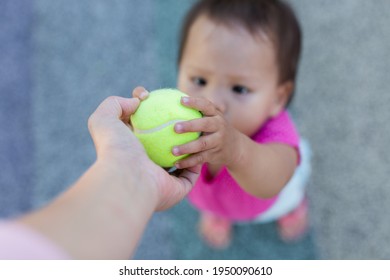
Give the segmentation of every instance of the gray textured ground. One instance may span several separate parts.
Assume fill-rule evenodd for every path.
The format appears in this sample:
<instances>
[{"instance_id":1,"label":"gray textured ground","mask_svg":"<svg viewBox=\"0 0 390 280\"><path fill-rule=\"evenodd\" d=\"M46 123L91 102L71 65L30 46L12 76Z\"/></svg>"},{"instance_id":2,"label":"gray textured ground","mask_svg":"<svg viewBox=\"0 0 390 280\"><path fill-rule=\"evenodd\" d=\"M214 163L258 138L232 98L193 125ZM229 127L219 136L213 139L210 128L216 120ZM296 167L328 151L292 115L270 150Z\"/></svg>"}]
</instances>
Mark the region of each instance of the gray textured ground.
<instances>
[{"instance_id":1,"label":"gray textured ground","mask_svg":"<svg viewBox=\"0 0 390 280\"><path fill-rule=\"evenodd\" d=\"M33 189L33 168L34 164L33 153L33 142L31 96L31 78L29 74L31 67L31 36L32 6L29 0L23 1L0 1L0 210L1 216L12 216L31 208Z\"/></svg>"},{"instance_id":2,"label":"gray textured ground","mask_svg":"<svg viewBox=\"0 0 390 280\"><path fill-rule=\"evenodd\" d=\"M196 234L197 213L184 202L172 209L154 216L137 251L136 258L143 259L341 259L390 259L390 224L387 218L390 209L390 191L388 187L390 153L386 150L390 135L389 87L390 23L390 1L381 0L371 4L364 1L346 0L335 5L328 1L292 0L304 29L304 48L299 77L297 95L292 111L301 131L310 141L314 151L313 176L310 185L311 215L312 233L299 244L285 245L276 238L275 224L237 227L233 247L223 252L214 252L203 245ZM150 89L175 85L175 56L179 21L192 1L164 0L102 1L52 0L0 0L0 216L10 216L40 205L61 192L79 176L96 157L86 126L88 116L105 97L112 94L126 96L134 86L142 84Z\"/></svg>"}]
</instances>

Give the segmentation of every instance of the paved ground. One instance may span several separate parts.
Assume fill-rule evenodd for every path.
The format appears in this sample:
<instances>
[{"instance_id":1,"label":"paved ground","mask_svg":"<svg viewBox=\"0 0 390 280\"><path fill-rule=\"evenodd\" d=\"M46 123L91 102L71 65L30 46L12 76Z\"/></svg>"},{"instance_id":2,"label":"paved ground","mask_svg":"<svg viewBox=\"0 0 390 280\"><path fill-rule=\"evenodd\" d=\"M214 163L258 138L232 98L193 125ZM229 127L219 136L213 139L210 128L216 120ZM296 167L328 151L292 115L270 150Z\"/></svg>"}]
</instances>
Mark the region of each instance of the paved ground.
<instances>
[{"instance_id":1,"label":"paved ground","mask_svg":"<svg viewBox=\"0 0 390 280\"><path fill-rule=\"evenodd\" d=\"M31 86L32 82L30 74L31 64L31 36L32 6L29 0L23 1L0 1L0 210L1 216L11 216L31 208L33 193L33 132L31 124L32 117L31 96Z\"/></svg>"},{"instance_id":2,"label":"paved ground","mask_svg":"<svg viewBox=\"0 0 390 280\"><path fill-rule=\"evenodd\" d=\"M299 75L297 97L291 110L302 133L310 140L314 150L313 173L309 189L312 231L306 239L294 245L285 245L276 237L274 224L237 227L233 247L226 251L216 252L204 246L196 235L197 214L185 201L167 212L155 214L136 254L137 259L389 259L390 224L385 213L390 212L390 192L388 188L390 157L387 148L390 131L387 121L390 117L390 87L387 82L390 70L386 59L390 53L389 18L390 2L381 0L372 5L364 1L347 0L332 6L328 1L292 0L301 20L305 36L303 57ZM134 86L141 84L150 89L175 85L175 55L179 22L192 1L158 0L107 1L47 0L1 0L0 6L0 213L2 217L11 216L43 204L66 188L94 161L95 153L86 126L87 118L101 100L112 94L126 96Z\"/></svg>"}]
</instances>

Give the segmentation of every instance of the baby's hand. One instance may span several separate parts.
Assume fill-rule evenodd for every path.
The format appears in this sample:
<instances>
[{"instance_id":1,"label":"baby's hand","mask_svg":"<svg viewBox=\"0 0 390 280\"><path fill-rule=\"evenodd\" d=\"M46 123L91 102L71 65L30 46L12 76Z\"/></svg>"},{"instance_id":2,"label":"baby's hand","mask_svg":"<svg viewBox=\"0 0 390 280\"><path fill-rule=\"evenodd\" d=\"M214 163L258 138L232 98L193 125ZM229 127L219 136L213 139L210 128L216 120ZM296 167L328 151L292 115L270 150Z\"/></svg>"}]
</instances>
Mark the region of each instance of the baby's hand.
<instances>
[{"instance_id":1,"label":"baby's hand","mask_svg":"<svg viewBox=\"0 0 390 280\"><path fill-rule=\"evenodd\" d=\"M225 119L221 111L211 102L204 98L188 97L183 97L181 101L184 106L196 109L203 113L203 118L178 123L174 126L177 133L194 132L201 132L202 134L200 138L191 142L173 148L173 154L177 156L185 154L193 154L188 157L176 163L176 167L182 169L202 164L206 162L218 165L222 164L227 166L233 162L237 157L238 137L239 132L232 127Z\"/></svg>"}]
</instances>

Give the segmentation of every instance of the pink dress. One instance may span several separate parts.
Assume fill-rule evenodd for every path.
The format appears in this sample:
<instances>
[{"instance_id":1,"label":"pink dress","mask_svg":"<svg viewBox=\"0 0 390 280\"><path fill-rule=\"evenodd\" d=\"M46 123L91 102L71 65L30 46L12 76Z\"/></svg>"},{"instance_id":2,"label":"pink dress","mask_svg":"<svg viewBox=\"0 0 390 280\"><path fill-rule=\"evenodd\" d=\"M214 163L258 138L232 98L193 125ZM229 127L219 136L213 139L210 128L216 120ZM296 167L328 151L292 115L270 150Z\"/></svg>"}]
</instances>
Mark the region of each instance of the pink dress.
<instances>
[{"instance_id":1,"label":"pink dress","mask_svg":"<svg viewBox=\"0 0 390 280\"><path fill-rule=\"evenodd\" d=\"M200 210L210 212L221 217L227 218L234 221L248 221L254 219L263 213L275 203L277 196L269 199L263 199L257 198L245 192L230 175L227 169L224 166L213 179L208 172L207 163L202 168L200 176L194 187L188 197L191 204ZM253 141L264 144L267 143L280 143L288 145L295 148L299 152L299 137L296 129L287 111L283 111L277 116L267 121L260 130L251 137Z\"/></svg>"}]
</instances>

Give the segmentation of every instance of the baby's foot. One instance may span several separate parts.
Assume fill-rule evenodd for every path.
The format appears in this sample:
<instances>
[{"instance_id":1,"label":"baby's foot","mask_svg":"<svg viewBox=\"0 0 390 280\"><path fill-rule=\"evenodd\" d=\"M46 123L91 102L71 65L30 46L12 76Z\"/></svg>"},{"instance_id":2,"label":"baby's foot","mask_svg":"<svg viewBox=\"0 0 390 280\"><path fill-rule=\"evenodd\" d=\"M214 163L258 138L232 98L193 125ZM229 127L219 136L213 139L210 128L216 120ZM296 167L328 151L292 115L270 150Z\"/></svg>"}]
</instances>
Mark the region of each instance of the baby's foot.
<instances>
[{"instance_id":1,"label":"baby's foot","mask_svg":"<svg viewBox=\"0 0 390 280\"><path fill-rule=\"evenodd\" d=\"M232 224L229 220L215 216L211 214L206 213L202 213L201 216L199 226L199 232L202 237L209 246L215 249L224 249L228 247L231 242L232 228Z\"/></svg>"},{"instance_id":2,"label":"baby's foot","mask_svg":"<svg viewBox=\"0 0 390 280\"><path fill-rule=\"evenodd\" d=\"M280 238L286 242L294 242L298 241L304 237L308 230L308 206L307 199L304 199L297 208L292 211L286 215L282 217L277 221L278 225L278 229Z\"/></svg>"}]
</instances>

